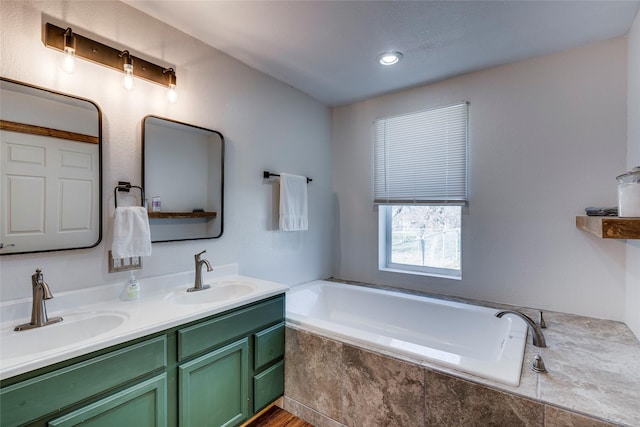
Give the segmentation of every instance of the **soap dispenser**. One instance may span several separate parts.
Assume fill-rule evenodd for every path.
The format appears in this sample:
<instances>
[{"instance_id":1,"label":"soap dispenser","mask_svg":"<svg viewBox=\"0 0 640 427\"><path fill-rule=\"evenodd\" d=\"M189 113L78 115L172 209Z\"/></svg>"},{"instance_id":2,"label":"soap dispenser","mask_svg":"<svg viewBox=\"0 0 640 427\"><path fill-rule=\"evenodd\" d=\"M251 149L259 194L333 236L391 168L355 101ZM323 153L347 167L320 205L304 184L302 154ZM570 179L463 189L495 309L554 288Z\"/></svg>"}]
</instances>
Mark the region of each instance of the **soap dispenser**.
<instances>
[{"instance_id":1,"label":"soap dispenser","mask_svg":"<svg viewBox=\"0 0 640 427\"><path fill-rule=\"evenodd\" d=\"M129 280L125 285L120 298L124 301L138 300L140 297L140 287L138 282L135 276L133 271L130 271L130 275Z\"/></svg>"}]
</instances>

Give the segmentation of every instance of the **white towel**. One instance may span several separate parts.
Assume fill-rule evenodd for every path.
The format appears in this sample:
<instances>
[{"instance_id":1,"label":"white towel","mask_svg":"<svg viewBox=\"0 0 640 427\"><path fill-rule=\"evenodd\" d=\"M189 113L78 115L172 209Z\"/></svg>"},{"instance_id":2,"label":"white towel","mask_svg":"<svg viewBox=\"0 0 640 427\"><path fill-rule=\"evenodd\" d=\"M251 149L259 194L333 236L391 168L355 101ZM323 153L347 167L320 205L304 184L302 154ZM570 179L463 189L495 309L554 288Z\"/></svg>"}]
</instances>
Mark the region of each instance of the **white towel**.
<instances>
[{"instance_id":1,"label":"white towel","mask_svg":"<svg viewBox=\"0 0 640 427\"><path fill-rule=\"evenodd\" d=\"M147 210L143 207L131 206L129 207L120 207L116 208L115 213L113 234L112 253L113 258L125 258L151 255L151 249L150 230Z\"/></svg>"},{"instance_id":2,"label":"white towel","mask_svg":"<svg viewBox=\"0 0 640 427\"><path fill-rule=\"evenodd\" d=\"M280 230L287 231L299 231L308 229L308 210L307 203L308 199L307 190L307 181L306 177L282 173L280 176L280 213L279 224Z\"/></svg>"}]
</instances>

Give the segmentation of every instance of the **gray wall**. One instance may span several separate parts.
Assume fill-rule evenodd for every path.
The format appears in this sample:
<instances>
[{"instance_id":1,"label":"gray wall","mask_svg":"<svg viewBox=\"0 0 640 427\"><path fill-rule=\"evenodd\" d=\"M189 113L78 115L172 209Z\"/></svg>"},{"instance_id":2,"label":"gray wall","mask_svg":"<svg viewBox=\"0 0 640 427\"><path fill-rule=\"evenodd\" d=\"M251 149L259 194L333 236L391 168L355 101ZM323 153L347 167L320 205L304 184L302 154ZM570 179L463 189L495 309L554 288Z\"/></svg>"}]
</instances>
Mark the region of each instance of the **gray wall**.
<instances>
[{"instance_id":1,"label":"gray wall","mask_svg":"<svg viewBox=\"0 0 640 427\"><path fill-rule=\"evenodd\" d=\"M575 216L581 214L585 206L613 206L617 205L616 176L626 169L627 41L621 38L606 42L474 73L432 84L334 109L333 138L334 189L336 193L337 249L334 256L334 275L341 278L512 304L536 307L617 320L624 320L625 270L625 242L598 239L575 228ZM378 212L372 203L372 124L376 118L464 101L470 101L470 206L463 214L462 280L458 281L377 271Z\"/></svg>"},{"instance_id":2,"label":"gray wall","mask_svg":"<svg viewBox=\"0 0 640 427\"><path fill-rule=\"evenodd\" d=\"M288 284L297 284L331 275L331 192L331 110L307 96L172 28L120 2L32 1L4 1L0 2L0 75L93 100L101 107L103 115L104 168L103 175L104 238L102 243L94 249L44 254L0 257L0 300L7 300L30 296L30 276L36 267L41 267L53 293L127 280L127 273L107 274L107 252L111 244L114 187L120 179L141 183L141 121L148 113L220 131L226 138L226 155L224 236L219 239L153 245L153 255L143 260L144 267L139 278L193 269L193 254L206 248L208 258L216 265L239 262L241 273ZM168 104L164 87L137 79L132 93L123 89L121 73L78 59L76 72L69 76L58 67L63 54L42 45L42 27L47 21L62 27L70 26L78 33L115 47L131 49L132 54L163 64L176 65L179 97L177 104ZM277 232L277 209L276 184L264 183L261 176L263 168L313 177L309 190L309 232Z\"/></svg>"}]
</instances>

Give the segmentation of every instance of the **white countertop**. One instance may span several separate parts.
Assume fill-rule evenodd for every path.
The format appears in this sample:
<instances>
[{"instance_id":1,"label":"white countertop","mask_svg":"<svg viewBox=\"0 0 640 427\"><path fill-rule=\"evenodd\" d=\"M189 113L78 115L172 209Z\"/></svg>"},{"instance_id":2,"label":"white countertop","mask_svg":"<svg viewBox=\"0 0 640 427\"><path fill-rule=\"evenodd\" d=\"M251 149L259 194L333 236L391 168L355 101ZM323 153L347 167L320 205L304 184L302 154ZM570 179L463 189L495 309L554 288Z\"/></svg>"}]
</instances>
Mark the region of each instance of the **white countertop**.
<instances>
[{"instance_id":1,"label":"white countertop","mask_svg":"<svg viewBox=\"0 0 640 427\"><path fill-rule=\"evenodd\" d=\"M17 332L13 330L16 325L30 322L31 298L0 303L0 379L5 379L43 367L174 327L286 292L287 286L250 277L238 275L237 264L216 267L212 273L203 273L203 283L212 285L212 290L229 283L240 282L251 285L251 291L245 294L202 303L180 304L171 301L172 296L181 296L193 284L194 272L185 272L149 278L139 279L142 297L134 301L121 301L119 296L127 279L122 278L119 283L57 294L53 283L49 284L54 297L46 303L49 318L63 316L62 322L30 330ZM190 298L207 300L208 290L188 294ZM65 330L73 330L73 338L66 334ZM48 340L55 340L50 344L42 345Z\"/></svg>"}]
</instances>

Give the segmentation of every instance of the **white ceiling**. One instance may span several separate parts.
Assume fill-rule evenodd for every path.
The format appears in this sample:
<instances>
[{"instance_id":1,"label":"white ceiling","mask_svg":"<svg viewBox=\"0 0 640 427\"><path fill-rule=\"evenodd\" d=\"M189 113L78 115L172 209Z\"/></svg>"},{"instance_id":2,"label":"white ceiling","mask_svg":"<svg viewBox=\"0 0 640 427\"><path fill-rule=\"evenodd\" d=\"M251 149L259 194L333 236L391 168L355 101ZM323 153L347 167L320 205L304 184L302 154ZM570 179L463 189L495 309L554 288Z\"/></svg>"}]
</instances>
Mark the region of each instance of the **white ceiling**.
<instances>
[{"instance_id":1,"label":"white ceiling","mask_svg":"<svg viewBox=\"0 0 640 427\"><path fill-rule=\"evenodd\" d=\"M128 4L200 40L273 77L310 95L324 104L338 106L397 90L432 82L469 72L621 36L627 33L638 10L638 1L311 1L257 1L123 0ZM401 51L405 56L400 63L392 67L384 67L376 63L377 54L389 50Z\"/></svg>"}]
</instances>

